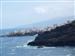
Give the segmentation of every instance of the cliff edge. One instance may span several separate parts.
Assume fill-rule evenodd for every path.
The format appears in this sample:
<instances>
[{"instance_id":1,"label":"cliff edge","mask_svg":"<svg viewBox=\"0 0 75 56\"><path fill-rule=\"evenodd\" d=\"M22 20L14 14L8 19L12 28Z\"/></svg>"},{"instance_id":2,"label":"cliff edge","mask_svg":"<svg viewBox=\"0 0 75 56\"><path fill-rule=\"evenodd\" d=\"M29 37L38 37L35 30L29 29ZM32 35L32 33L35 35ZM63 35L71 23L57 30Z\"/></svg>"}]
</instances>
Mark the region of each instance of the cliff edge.
<instances>
[{"instance_id":1,"label":"cliff edge","mask_svg":"<svg viewBox=\"0 0 75 56\"><path fill-rule=\"evenodd\" d=\"M34 41L28 43L28 45L35 46L75 46L75 20L73 20L73 21L61 26L58 26L54 29L49 30L51 31L47 31L43 33L39 34L38 35L35 39Z\"/></svg>"}]
</instances>

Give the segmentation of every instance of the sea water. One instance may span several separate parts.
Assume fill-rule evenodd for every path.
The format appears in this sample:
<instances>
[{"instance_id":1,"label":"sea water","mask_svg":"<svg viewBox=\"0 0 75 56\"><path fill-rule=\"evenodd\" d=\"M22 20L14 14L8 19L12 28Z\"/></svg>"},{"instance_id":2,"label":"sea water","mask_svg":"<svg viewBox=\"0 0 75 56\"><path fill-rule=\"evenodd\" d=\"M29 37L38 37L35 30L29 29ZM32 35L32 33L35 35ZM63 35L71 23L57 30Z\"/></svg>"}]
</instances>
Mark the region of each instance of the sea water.
<instances>
[{"instance_id":1,"label":"sea water","mask_svg":"<svg viewBox=\"0 0 75 56\"><path fill-rule=\"evenodd\" d=\"M21 37L0 37L0 56L75 56L75 47L49 47L37 48L37 46L33 47L31 46L27 46L27 43L35 39L35 36L25 36Z\"/></svg>"}]
</instances>

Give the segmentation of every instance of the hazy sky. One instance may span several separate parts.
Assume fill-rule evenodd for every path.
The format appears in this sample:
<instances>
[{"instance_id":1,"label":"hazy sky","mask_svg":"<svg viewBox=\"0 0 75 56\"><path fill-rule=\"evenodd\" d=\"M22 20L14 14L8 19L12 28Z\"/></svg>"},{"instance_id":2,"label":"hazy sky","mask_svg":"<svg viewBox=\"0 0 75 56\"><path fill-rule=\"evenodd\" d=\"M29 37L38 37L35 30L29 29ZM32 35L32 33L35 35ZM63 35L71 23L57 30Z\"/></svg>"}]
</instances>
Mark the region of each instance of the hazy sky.
<instances>
[{"instance_id":1,"label":"hazy sky","mask_svg":"<svg viewBox=\"0 0 75 56\"><path fill-rule=\"evenodd\" d=\"M1 1L0 3L0 30L1 28Z\"/></svg>"},{"instance_id":2,"label":"hazy sky","mask_svg":"<svg viewBox=\"0 0 75 56\"><path fill-rule=\"evenodd\" d=\"M3 16L2 21L2 25L3 29L10 28L12 28L23 25L35 23L43 21L48 20L55 18L62 17L74 16L74 2L3 2L2 9L3 10L2 13L2 18Z\"/></svg>"},{"instance_id":3,"label":"hazy sky","mask_svg":"<svg viewBox=\"0 0 75 56\"><path fill-rule=\"evenodd\" d=\"M0 20L1 18L1 3L0 5Z\"/></svg>"},{"instance_id":4,"label":"hazy sky","mask_svg":"<svg viewBox=\"0 0 75 56\"><path fill-rule=\"evenodd\" d=\"M73 0L1 0L4 1L75 1Z\"/></svg>"}]
</instances>

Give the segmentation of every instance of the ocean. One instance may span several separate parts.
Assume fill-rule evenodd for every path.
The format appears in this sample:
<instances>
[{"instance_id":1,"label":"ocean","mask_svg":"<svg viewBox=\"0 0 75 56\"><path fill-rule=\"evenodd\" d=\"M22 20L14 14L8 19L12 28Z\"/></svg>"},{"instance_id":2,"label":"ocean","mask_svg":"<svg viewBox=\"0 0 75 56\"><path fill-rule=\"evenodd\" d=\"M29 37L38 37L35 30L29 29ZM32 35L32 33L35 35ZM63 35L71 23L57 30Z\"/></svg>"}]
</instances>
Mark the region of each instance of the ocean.
<instances>
[{"instance_id":1,"label":"ocean","mask_svg":"<svg viewBox=\"0 0 75 56\"><path fill-rule=\"evenodd\" d=\"M27 43L35 39L35 36L24 36L20 37L0 37L0 56L75 56L75 47L49 47L37 48L37 46L33 47L34 46L27 46Z\"/></svg>"}]
</instances>

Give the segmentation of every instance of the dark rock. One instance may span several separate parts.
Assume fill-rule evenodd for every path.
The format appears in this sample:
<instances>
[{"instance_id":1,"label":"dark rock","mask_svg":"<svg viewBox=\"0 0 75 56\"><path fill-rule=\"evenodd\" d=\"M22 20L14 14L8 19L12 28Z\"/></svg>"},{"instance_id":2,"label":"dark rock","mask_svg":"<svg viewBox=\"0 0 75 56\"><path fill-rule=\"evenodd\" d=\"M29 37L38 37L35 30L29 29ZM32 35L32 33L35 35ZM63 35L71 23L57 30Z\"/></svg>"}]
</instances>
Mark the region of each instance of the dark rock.
<instances>
[{"instance_id":1,"label":"dark rock","mask_svg":"<svg viewBox=\"0 0 75 56\"><path fill-rule=\"evenodd\" d=\"M64 25L57 27L56 28L51 30L52 31L47 31L43 33L38 35L35 39L34 41L28 43L28 45L35 46L75 46L75 21L70 22L72 23L68 23Z\"/></svg>"}]
</instances>

